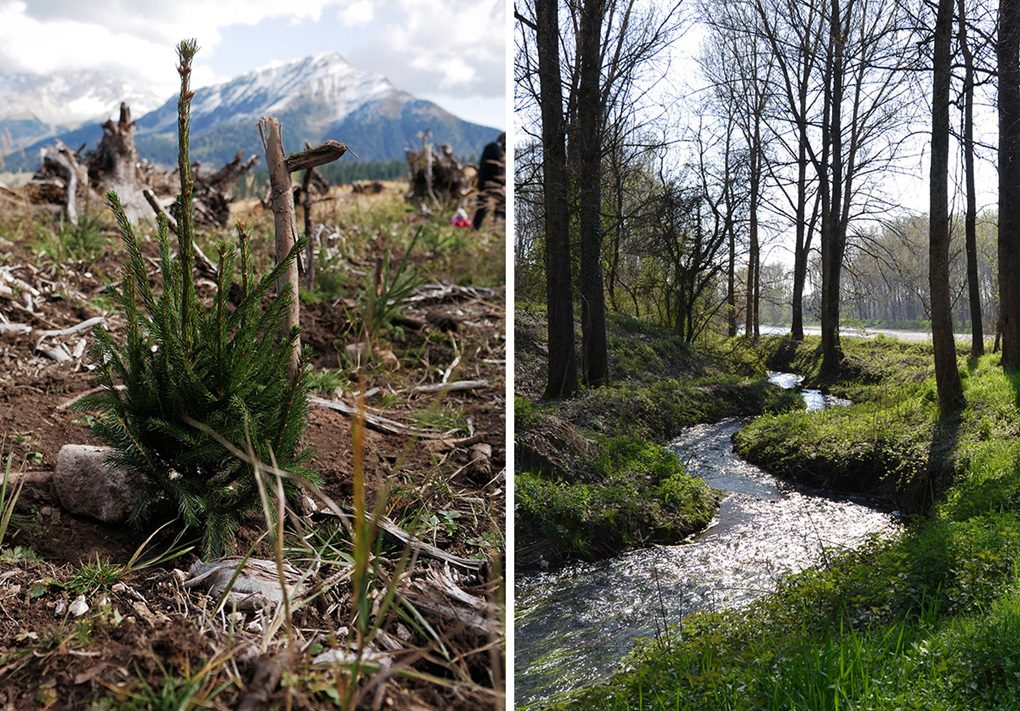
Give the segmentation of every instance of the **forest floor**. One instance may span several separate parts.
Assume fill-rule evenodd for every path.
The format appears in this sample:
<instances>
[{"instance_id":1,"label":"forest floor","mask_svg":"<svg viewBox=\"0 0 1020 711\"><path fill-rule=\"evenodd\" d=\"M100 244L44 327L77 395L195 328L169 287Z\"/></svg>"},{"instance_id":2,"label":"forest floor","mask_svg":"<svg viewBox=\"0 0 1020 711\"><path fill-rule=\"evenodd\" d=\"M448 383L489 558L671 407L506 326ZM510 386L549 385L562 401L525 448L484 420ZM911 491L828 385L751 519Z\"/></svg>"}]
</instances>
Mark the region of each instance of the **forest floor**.
<instances>
[{"instance_id":1,"label":"forest floor","mask_svg":"<svg viewBox=\"0 0 1020 711\"><path fill-rule=\"evenodd\" d=\"M447 214L427 215L403 202L403 184L389 183L379 195L357 195L337 187L313 217L321 225L316 288L302 295L302 343L311 349L316 397L352 409L363 392L370 421L361 452L354 451L351 416L324 406L311 406L303 442L315 450L310 466L322 478L324 492L348 512L351 507L355 460L362 456L369 506L416 539L414 546L380 534L375 545L366 601L372 624L353 621L358 608L350 584L353 545L344 526L320 512L303 510L303 531L287 528L284 551L315 594L293 604L289 620L272 607L233 611L186 582L198 556L190 550L158 564L143 565L175 543L164 531L135 556L153 529L108 525L61 510L50 481L60 446L72 443L98 444L89 428L91 416L68 409L71 399L99 385L88 361L89 331L46 335L96 317L118 339L125 325L105 287L119 280L125 257L107 210L95 208L77 229L11 201L0 224L0 288L0 344L0 453L13 463L12 480L25 480L5 536L0 525L0 708L334 708L338 702L372 708L503 708L505 492L505 372L504 225L489 225L479 232L452 228ZM409 268L417 286L394 321L378 328L371 346L360 345L364 297L373 289L377 260L388 253L395 265L412 244ZM234 205L234 216L254 226L252 250L268 266L272 248L272 214L253 200ZM267 524L260 513L241 528L233 554L273 558L273 546L262 538ZM201 246L212 256L216 239L233 239L227 230L198 235ZM447 391L441 386L459 381L478 381L471 389ZM213 283L198 279L199 295L208 294ZM149 238L143 250L155 259L157 245ZM81 594L87 610L73 604Z\"/></svg>"},{"instance_id":2,"label":"forest floor","mask_svg":"<svg viewBox=\"0 0 1020 711\"><path fill-rule=\"evenodd\" d=\"M624 670L604 684L554 700L546 707L562 708L665 709L769 708L814 709L1020 709L1020 508L1020 375L1003 373L995 354L969 360L959 353L967 407L956 417L939 420L930 346L880 338L868 341L844 340L845 367L839 378L819 383L817 340L798 345L780 338L763 340L760 353L774 367L804 373L810 383L855 400L851 407L767 415L747 425L736 438L738 451L776 475L891 497L913 514L899 536L847 552L834 547L821 566L787 578L778 590L743 608L687 616L682 627L636 648Z\"/></svg>"},{"instance_id":3,"label":"forest floor","mask_svg":"<svg viewBox=\"0 0 1020 711\"><path fill-rule=\"evenodd\" d=\"M611 314L608 323L611 382L598 388L585 389L568 400L542 399L547 352L546 320L542 311L519 304L515 314L515 467L516 562L519 570L574 560L598 560L628 549L659 543L674 543L709 524L718 503L718 495L699 478L687 474L677 456L664 446L686 427L729 417L754 415L799 407L799 396L767 382L764 357L735 340L694 347L658 327L623 315Z\"/></svg>"}]
</instances>

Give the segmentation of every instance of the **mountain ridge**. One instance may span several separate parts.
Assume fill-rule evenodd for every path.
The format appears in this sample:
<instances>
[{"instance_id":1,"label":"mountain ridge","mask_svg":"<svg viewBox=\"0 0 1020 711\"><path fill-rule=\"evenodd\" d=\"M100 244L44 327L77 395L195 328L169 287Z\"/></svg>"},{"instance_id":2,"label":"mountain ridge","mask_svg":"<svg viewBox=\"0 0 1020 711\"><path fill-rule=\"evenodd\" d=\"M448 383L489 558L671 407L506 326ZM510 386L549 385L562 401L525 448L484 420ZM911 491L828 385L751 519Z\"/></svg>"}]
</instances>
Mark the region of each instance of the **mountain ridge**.
<instances>
[{"instance_id":1,"label":"mountain ridge","mask_svg":"<svg viewBox=\"0 0 1020 711\"><path fill-rule=\"evenodd\" d=\"M329 138L348 143L363 162L403 159L405 149L418 145L420 131L429 130L431 142L450 144L455 152L466 158L479 155L484 145L497 137L499 130L460 119L436 104L396 88L385 76L356 68L335 52L317 54L252 70L230 80L196 90L192 104L191 153L193 160L215 164L228 161L240 150L249 153L263 153L255 124L261 115L273 115L282 122L285 148L293 153L303 148L305 142L316 144ZM102 135L101 121L92 120L76 127L60 126L48 133L40 125L19 123L0 117L0 141L5 132L22 136L11 151L0 142L0 156L7 168L35 170L39 151L58 138L74 149L83 143L92 148ZM176 163L177 127L176 95L141 115L131 106L136 116L136 143L140 158L168 165Z\"/></svg>"}]
</instances>

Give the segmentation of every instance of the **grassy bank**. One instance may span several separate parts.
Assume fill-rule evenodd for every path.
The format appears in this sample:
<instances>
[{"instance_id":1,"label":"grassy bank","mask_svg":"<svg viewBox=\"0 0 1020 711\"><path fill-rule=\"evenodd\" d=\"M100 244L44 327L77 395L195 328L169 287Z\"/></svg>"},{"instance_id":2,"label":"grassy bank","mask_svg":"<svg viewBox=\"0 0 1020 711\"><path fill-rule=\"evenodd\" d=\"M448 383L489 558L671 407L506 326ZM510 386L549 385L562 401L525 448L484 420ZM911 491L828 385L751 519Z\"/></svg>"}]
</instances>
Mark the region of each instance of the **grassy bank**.
<instances>
[{"instance_id":1,"label":"grassy bank","mask_svg":"<svg viewBox=\"0 0 1020 711\"><path fill-rule=\"evenodd\" d=\"M847 352L864 363L860 382L842 378L844 387L857 389L864 402L847 409L763 418L744 430L739 445L789 472L801 469L820 474L825 467L841 470L849 486L860 486L865 465L870 477L898 488L920 486L935 494L936 503L930 514L916 517L895 541L875 542L856 551L833 552L821 566L785 580L776 592L743 609L692 615L668 637L636 649L625 669L607 684L559 698L549 708L736 709L1020 709L1020 508L1020 376L1003 374L993 355L966 364L963 369L967 409L951 422L937 422L933 380L925 375L921 346L888 343L848 344ZM808 350L790 356L809 362Z\"/></svg>"},{"instance_id":2,"label":"grassy bank","mask_svg":"<svg viewBox=\"0 0 1020 711\"><path fill-rule=\"evenodd\" d=\"M842 368L833 378L821 378L819 338L810 338L799 344L783 337L762 340L762 355L771 368L804 374L805 383L851 399L855 404L850 408L836 408L820 412L791 412L761 417L744 428L734 440L739 455L780 477L809 485L881 497L912 513L929 507L938 491L947 487L950 470L946 458L953 446L953 434L944 424L938 432L936 397L930 344L908 343L887 338L867 339L843 339L845 355ZM962 371L968 377L976 364Z\"/></svg>"},{"instance_id":3,"label":"grassy bank","mask_svg":"<svg viewBox=\"0 0 1020 711\"><path fill-rule=\"evenodd\" d=\"M600 388L585 390L570 400L543 401L545 323L543 312L522 308L517 316L517 398L515 403L517 460L516 501L517 560L519 564L602 558L640 545L675 542L706 526L717 506L717 494L692 472L687 472L674 454L662 447L685 427L728 417L755 415L799 406L799 398L766 382L762 356L736 340L693 348L673 335L630 317L610 315L608 336L612 382Z\"/></svg>"}]
</instances>

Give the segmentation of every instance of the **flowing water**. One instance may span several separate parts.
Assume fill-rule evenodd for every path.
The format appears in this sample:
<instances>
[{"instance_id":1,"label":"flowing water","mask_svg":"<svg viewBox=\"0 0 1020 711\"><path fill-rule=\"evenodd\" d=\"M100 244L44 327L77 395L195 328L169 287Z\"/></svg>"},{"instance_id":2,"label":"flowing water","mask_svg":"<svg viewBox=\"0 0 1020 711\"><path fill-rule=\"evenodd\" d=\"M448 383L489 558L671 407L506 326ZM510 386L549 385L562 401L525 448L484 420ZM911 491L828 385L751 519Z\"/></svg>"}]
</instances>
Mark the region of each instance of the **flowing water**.
<instances>
[{"instance_id":1,"label":"flowing water","mask_svg":"<svg viewBox=\"0 0 1020 711\"><path fill-rule=\"evenodd\" d=\"M691 611L745 603L774 588L779 576L815 565L827 549L861 545L869 536L890 534L896 527L895 518L868 501L795 487L740 459L732 451L732 438L746 420L729 419L686 429L670 446L692 472L726 494L710 527L681 544L640 549L595 563L575 563L553 571L518 576L515 585L515 694L518 704L528 704L557 692L589 684L610 675L638 638L655 636L657 626L677 623ZM813 390L801 390L808 411L848 403ZM769 379L784 388L798 387L800 376L774 372Z\"/></svg>"}]
</instances>

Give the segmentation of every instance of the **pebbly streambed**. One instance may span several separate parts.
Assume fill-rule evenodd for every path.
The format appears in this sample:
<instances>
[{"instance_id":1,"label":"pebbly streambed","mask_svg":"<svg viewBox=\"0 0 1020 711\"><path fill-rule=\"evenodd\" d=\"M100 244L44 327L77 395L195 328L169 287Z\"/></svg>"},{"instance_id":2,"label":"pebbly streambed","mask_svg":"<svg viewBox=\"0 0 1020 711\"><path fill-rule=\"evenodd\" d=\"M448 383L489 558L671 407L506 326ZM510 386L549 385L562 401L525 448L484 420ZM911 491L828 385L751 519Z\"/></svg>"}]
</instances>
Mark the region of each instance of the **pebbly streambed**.
<instances>
[{"instance_id":1,"label":"pebbly streambed","mask_svg":"<svg viewBox=\"0 0 1020 711\"><path fill-rule=\"evenodd\" d=\"M670 446L692 472L726 494L710 526L684 543L639 549L596 563L574 563L556 570L516 576L515 590L515 695L518 705L532 704L557 692L590 684L610 675L638 638L653 637L663 624L676 624L691 611L743 604L773 589L780 576L816 565L826 548L856 547L870 536L891 534L897 525L893 516L866 500L793 486L744 461L733 452L732 437L747 421L732 418L686 429ZM801 389L807 411L850 404L814 390ZM784 388L798 388L801 378L791 373L772 373L769 380Z\"/></svg>"}]
</instances>

